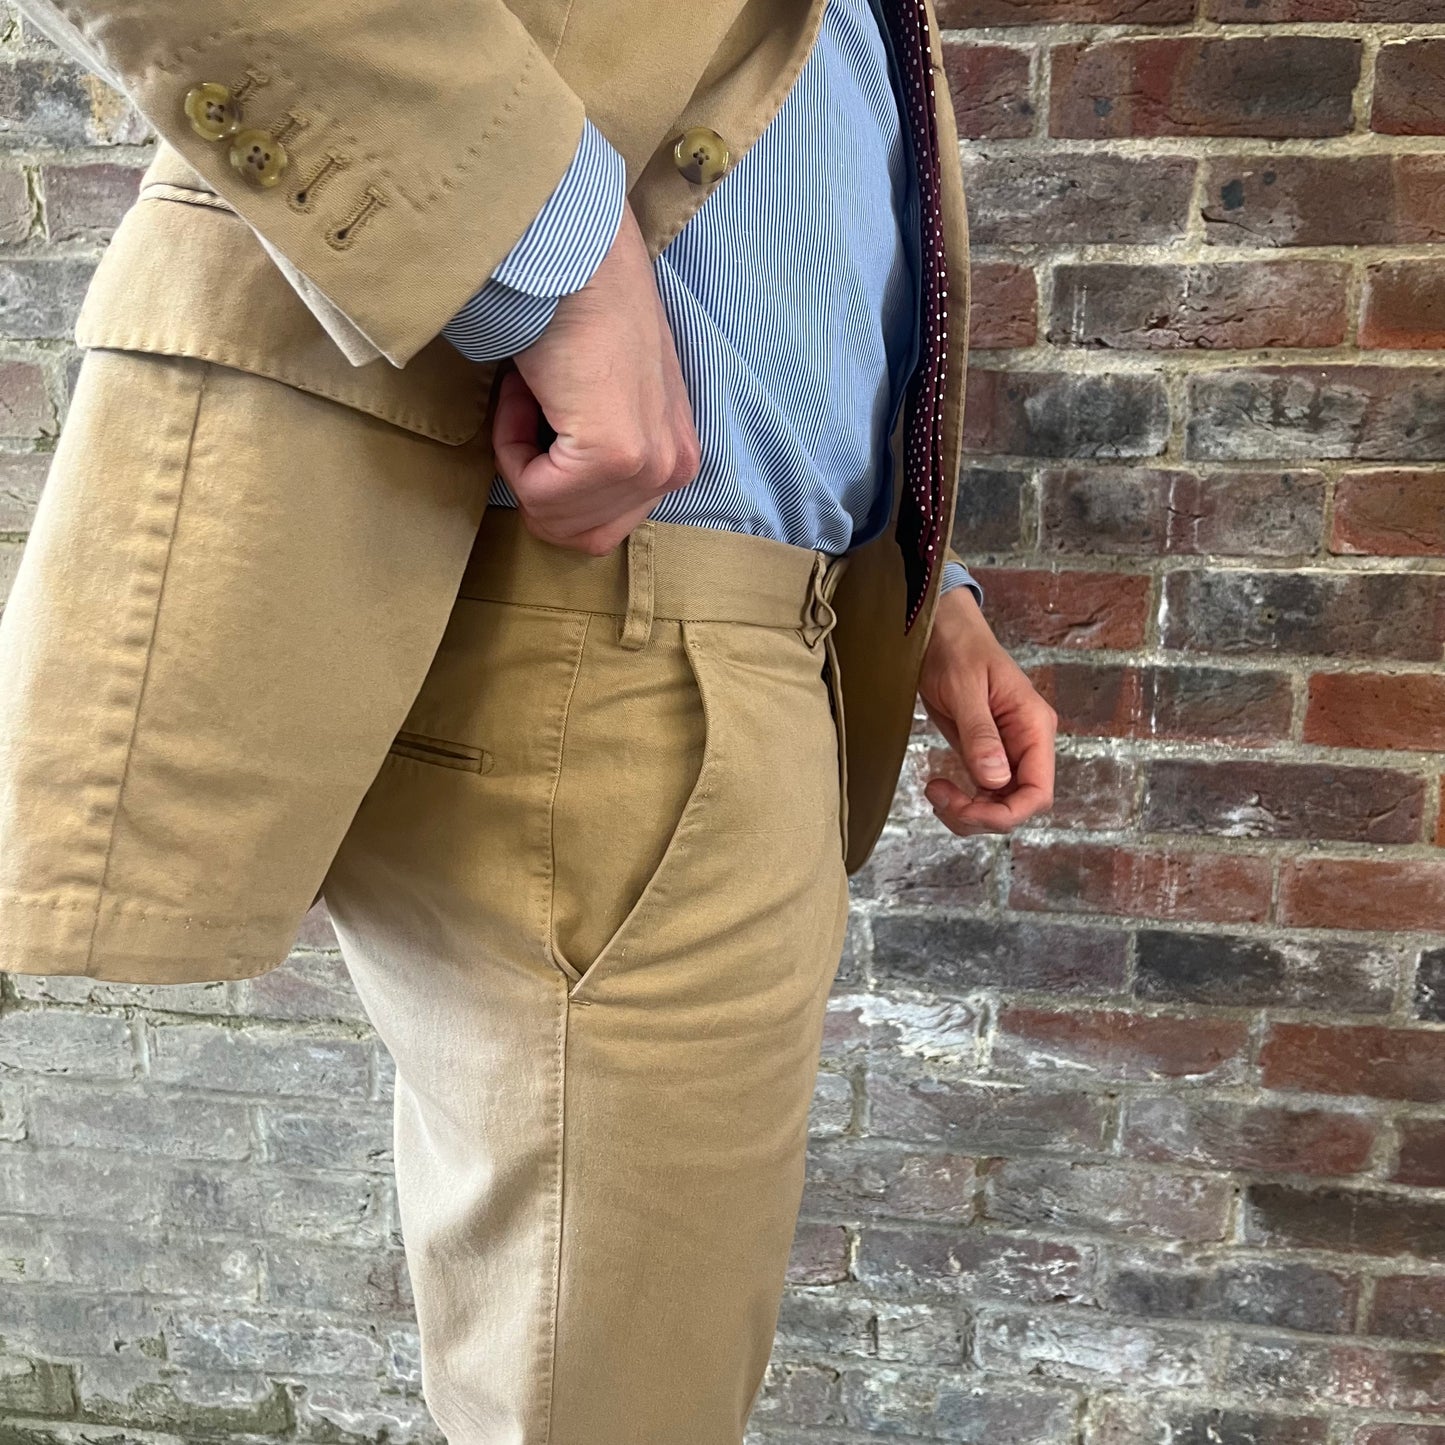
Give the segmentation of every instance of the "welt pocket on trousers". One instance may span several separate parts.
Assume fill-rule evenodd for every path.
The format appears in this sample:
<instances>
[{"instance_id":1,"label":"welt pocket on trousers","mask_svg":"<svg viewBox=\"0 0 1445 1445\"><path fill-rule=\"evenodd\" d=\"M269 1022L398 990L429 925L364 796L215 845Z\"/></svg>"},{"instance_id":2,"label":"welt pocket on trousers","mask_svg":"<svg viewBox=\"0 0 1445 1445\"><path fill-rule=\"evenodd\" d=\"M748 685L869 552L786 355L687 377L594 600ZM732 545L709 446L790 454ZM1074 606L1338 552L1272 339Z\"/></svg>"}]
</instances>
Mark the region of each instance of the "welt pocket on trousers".
<instances>
[{"instance_id":1,"label":"welt pocket on trousers","mask_svg":"<svg viewBox=\"0 0 1445 1445\"><path fill-rule=\"evenodd\" d=\"M485 774L492 770L494 763L492 755L485 750L407 730L401 730L396 735L389 749L390 753L439 766Z\"/></svg>"}]
</instances>

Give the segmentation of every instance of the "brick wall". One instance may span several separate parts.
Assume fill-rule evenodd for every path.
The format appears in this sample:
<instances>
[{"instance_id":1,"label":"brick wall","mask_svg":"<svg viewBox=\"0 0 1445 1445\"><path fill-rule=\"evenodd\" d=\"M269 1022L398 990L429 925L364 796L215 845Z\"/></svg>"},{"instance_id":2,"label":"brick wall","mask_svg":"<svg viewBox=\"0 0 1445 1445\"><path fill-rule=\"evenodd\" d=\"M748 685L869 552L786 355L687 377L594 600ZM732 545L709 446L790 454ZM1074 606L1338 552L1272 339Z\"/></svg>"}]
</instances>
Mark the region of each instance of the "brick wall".
<instances>
[{"instance_id":1,"label":"brick wall","mask_svg":"<svg viewBox=\"0 0 1445 1445\"><path fill-rule=\"evenodd\" d=\"M922 727L893 823L863 876L819 1082L810 1181L770 1379L753 1428L768 1445L898 1439L1015 1445L1445 1445L1445 828L1440 811L1445 695L1445 0L940 0L968 169L977 256L970 444L956 545L979 565L994 622L1065 719L1058 804L1050 821L1009 840L955 841L928 823L920 782L940 743ZM253 982L164 991L12 977L0 1002L0 1441L4 1445L251 1440L435 1442L417 1396L416 1345L388 1175L388 1059L366 1026L322 919L312 920L287 968ZM66 336L96 252L131 194L145 136L113 98L0 21L0 569L13 568L74 368Z\"/></svg>"}]
</instances>

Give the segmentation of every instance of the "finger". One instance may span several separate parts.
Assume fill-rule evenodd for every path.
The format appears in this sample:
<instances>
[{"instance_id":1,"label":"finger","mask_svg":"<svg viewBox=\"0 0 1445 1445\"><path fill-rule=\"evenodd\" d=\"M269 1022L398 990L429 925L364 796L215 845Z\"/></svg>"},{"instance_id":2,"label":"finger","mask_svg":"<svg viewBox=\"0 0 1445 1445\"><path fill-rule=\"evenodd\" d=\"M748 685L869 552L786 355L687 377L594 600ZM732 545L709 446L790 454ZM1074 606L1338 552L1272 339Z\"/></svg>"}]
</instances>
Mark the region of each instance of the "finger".
<instances>
[{"instance_id":1,"label":"finger","mask_svg":"<svg viewBox=\"0 0 1445 1445\"><path fill-rule=\"evenodd\" d=\"M954 719L958 740L956 744L970 775L982 789L997 790L1006 787L1012 779L1013 774L1008 755L985 696L979 695L960 708Z\"/></svg>"},{"instance_id":2,"label":"finger","mask_svg":"<svg viewBox=\"0 0 1445 1445\"><path fill-rule=\"evenodd\" d=\"M538 435L542 417L540 406L522 376L512 368L505 373L500 385L493 423L493 446L497 468L510 488L515 492L523 473L542 453L538 443Z\"/></svg>"},{"instance_id":3,"label":"finger","mask_svg":"<svg viewBox=\"0 0 1445 1445\"><path fill-rule=\"evenodd\" d=\"M950 799L939 815L949 828L1008 832L1053 806L1054 752L1052 734L1040 725L1024 739L1015 766L1015 786L1002 795Z\"/></svg>"}]
</instances>

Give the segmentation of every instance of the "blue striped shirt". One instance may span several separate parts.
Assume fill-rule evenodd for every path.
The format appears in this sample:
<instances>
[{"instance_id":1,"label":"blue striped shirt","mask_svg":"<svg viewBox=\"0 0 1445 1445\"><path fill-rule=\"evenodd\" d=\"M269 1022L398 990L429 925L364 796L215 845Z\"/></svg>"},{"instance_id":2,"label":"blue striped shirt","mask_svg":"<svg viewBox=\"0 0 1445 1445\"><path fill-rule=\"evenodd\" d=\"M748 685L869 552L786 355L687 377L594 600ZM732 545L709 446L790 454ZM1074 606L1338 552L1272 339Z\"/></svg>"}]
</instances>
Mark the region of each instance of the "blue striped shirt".
<instances>
[{"instance_id":1,"label":"blue striped shirt","mask_svg":"<svg viewBox=\"0 0 1445 1445\"><path fill-rule=\"evenodd\" d=\"M914 359L917 317L914 184L883 30L869 0L828 0L818 40L776 116L654 263L658 289L671 325L701 444L701 470L691 483L661 498L650 514L658 520L737 530L838 554L874 538L887 523L892 501L892 460L888 442ZM530 228L443 334L477 361L510 356L541 336L561 297L584 286L612 245L626 198L624 163L589 121L571 166ZM941 585L980 588L963 567L949 561ZM492 505L516 505L508 486L497 476L489 498Z\"/></svg>"}]
</instances>

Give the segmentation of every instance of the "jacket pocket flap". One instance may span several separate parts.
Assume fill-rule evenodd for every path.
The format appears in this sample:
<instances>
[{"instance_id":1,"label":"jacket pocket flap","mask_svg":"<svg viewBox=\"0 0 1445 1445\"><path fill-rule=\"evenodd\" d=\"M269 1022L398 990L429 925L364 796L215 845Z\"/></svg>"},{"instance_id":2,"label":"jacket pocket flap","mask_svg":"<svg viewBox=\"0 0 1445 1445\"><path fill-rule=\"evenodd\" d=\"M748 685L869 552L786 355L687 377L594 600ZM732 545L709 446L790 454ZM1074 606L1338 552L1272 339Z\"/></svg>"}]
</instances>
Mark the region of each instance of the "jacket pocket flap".
<instances>
[{"instance_id":1,"label":"jacket pocket flap","mask_svg":"<svg viewBox=\"0 0 1445 1445\"><path fill-rule=\"evenodd\" d=\"M265 251L248 224L208 192L158 184L145 190L119 226L93 278L76 325L78 346L191 357L259 375L329 399L446 444L464 444L480 431L496 367L472 363L440 336L400 369L381 359L358 366L351 364Z\"/></svg>"}]
</instances>

